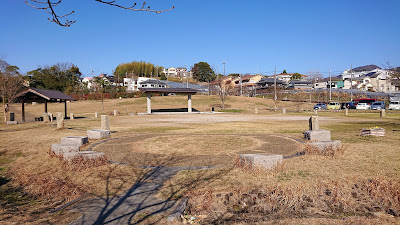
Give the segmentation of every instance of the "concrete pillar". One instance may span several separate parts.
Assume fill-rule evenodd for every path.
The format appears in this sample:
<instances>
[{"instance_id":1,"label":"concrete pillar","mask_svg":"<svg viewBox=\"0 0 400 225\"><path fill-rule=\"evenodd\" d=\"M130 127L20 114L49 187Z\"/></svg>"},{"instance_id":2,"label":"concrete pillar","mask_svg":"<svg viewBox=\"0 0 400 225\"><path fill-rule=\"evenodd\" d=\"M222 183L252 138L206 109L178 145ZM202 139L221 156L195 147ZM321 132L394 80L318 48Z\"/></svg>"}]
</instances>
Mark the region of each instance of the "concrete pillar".
<instances>
[{"instance_id":1,"label":"concrete pillar","mask_svg":"<svg viewBox=\"0 0 400 225\"><path fill-rule=\"evenodd\" d=\"M101 115L101 130L110 130L110 126L109 119L107 115Z\"/></svg>"},{"instance_id":2,"label":"concrete pillar","mask_svg":"<svg viewBox=\"0 0 400 225\"><path fill-rule=\"evenodd\" d=\"M256 105L255 110L255 114L258 114L258 109Z\"/></svg>"},{"instance_id":3,"label":"concrete pillar","mask_svg":"<svg viewBox=\"0 0 400 225\"><path fill-rule=\"evenodd\" d=\"M48 113L44 113L43 116L43 121L46 123L50 122L49 121L49 117Z\"/></svg>"},{"instance_id":4,"label":"concrete pillar","mask_svg":"<svg viewBox=\"0 0 400 225\"><path fill-rule=\"evenodd\" d=\"M57 129L63 129L64 127L64 118L62 113L58 112L57 115Z\"/></svg>"},{"instance_id":5,"label":"concrete pillar","mask_svg":"<svg viewBox=\"0 0 400 225\"><path fill-rule=\"evenodd\" d=\"M314 111L314 115L318 115L318 110L315 109Z\"/></svg>"},{"instance_id":6,"label":"concrete pillar","mask_svg":"<svg viewBox=\"0 0 400 225\"><path fill-rule=\"evenodd\" d=\"M98 112L95 112L95 118L98 118L99 116Z\"/></svg>"},{"instance_id":7,"label":"concrete pillar","mask_svg":"<svg viewBox=\"0 0 400 225\"><path fill-rule=\"evenodd\" d=\"M70 120L74 120L74 113L70 113Z\"/></svg>"},{"instance_id":8,"label":"concrete pillar","mask_svg":"<svg viewBox=\"0 0 400 225\"><path fill-rule=\"evenodd\" d=\"M314 116L314 115L310 117L309 122L309 130L320 130L319 125L319 123L318 116Z\"/></svg>"},{"instance_id":9,"label":"concrete pillar","mask_svg":"<svg viewBox=\"0 0 400 225\"><path fill-rule=\"evenodd\" d=\"M285 114L286 114L286 108L282 108L282 113Z\"/></svg>"},{"instance_id":10,"label":"concrete pillar","mask_svg":"<svg viewBox=\"0 0 400 225\"><path fill-rule=\"evenodd\" d=\"M113 113L114 116L118 116L119 112L116 110L114 110Z\"/></svg>"},{"instance_id":11,"label":"concrete pillar","mask_svg":"<svg viewBox=\"0 0 400 225\"><path fill-rule=\"evenodd\" d=\"M385 109L382 109L380 112L380 117L385 117L386 112Z\"/></svg>"},{"instance_id":12,"label":"concrete pillar","mask_svg":"<svg viewBox=\"0 0 400 225\"><path fill-rule=\"evenodd\" d=\"M345 116L348 116L348 109L346 107L345 112Z\"/></svg>"},{"instance_id":13,"label":"concrete pillar","mask_svg":"<svg viewBox=\"0 0 400 225\"><path fill-rule=\"evenodd\" d=\"M188 98L188 112L191 113L192 111L192 105L191 96L189 93Z\"/></svg>"},{"instance_id":14,"label":"concrete pillar","mask_svg":"<svg viewBox=\"0 0 400 225\"><path fill-rule=\"evenodd\" d=\"M147 113L151 113L151 94L149 93L147 93Z\"/></svg>"},{"instance_id":15,"label":"concrete pillar","mask_svg":"<svg viewBox=\"0 0 400 225\"><path fill-rule=\"evenodd\" d=\"M50 119L50 122L53 122L53 113L47 113Z\"/></svg>"}]
</instances>

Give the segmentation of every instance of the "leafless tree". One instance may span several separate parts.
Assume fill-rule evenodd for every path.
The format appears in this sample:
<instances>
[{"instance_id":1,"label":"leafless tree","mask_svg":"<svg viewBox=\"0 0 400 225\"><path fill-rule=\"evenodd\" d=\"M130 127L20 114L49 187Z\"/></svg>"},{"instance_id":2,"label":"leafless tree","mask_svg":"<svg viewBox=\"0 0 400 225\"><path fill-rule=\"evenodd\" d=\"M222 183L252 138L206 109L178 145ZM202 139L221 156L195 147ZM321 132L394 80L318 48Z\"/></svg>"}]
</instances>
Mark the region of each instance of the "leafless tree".
<instances>
[{"instance_id":1,"label":"leafless tree","mask_svg":"<svg viewBox=\"0 0 400 225\"><path fill-rule=\"evenodd\" d=\"M47 0L43 1L33 0L25 0L25 3L32 7L36 9L43 10L52 16L48 20L57 24L64 27L69 27L77 21L75 20L70 20L66 17L76 12L74 11L61 15L54 10L55 7L60 5L63 0ZM138 5L137 2L131 2L131 4L127 6L117 3L117 0L92 0L104 4L116 7L127 10L136 11L154 12L158 14L167 11L174 9L174 5L170 9L160 10L154 10L149 6L146 7L146 2L142 2L141 7L135 7ZM59 21L65 17L65 22Z\"/></svg>"},{"instance_id":2,"label":"leafless tree","mask_svg":"<svg viewBox=\"0 0 400 225\"><path fill-rule=\"evenodd\" d=\"M9 66L5 61L1 60L0 61L0 94L2 98L3 107L4 113L4 121L7 122L7 115L9 107L8 106L9 103L13 103L15 97L21 90L23 86L23 82L21 77L17 70L18 68L14 66Z\"/></svg>"},{"instance_id":3,"label":"leafless tree","mask_svg":"<svg viewBox=\"0 0 400 225\"><path fill-rule=\"evenodd\" d=\"M218 81L218 94L222 102L222 109L225 109L225 102L227 99L229 95L230 89L231 91L231 80L222 80L222 79Z\"/></svg>"}]
</instances>

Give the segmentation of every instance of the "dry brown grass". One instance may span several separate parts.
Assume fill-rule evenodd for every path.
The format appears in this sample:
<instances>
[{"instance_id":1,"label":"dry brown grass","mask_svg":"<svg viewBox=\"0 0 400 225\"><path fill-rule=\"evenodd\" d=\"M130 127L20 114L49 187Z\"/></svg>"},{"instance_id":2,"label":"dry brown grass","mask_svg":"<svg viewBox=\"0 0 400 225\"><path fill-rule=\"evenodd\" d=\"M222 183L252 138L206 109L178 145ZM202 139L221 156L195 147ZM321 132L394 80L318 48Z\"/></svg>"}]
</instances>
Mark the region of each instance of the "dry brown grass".
<instances>
[{"instance_id":1,"label":"dry brown grass","mask_svg":"<svg viewBox=\"0 0 400 225\"><path fill-rule=\"evenodd\" d=\"M84 193L92 193L96 195L118 194L130 187L145 171L136 166L162 163L167 166L174 165L170 160L183 150L187 156L178 159L190 165L207 162L199 152L216 161L228 160L222 165L229 165L228 155L232 156L231 165L234 164L235 155L239 150L254 149L260 144L252 135L265 136L271 144L268 150L274 153L292 154L299 149L298 144L289 144L289 138L302 138L302 132L308 128L308 118L312 112L290 113L285 115L270 110L274 103L270 100L259 98L231 97L226 101L230 108L242 109L244 113L221 114L141 116L128 116L127 113L145 112L145 98L106 100L104 114L117 108L122 116L110 117L113 138L119 138L100 145L93 149L104 151L109 159L116 161L126 160L127 165L104 165L92 168L70 168L54 157L50 157L47 153L50 144L59 142L61 137L70 136L85 135L86 130L100 128L100 119L94 117L94 111L102 112L101 102L89 101L75 102L68 104L68 111L85 118L65 121L66 130L55 130L55 124L44 124L40 122L6 126L0 123L0 148L5 152L0 157L11 158L2 166L10 168L6 175L12 179L13 187L22 188L22 192L37 196L48 205L45 211L38 202L29 206L41 215L50 207L72 199ZM287 223L342 223L342 220L357 223L369 223L377 218L368 219L368 213L353 212L358 206L352 198L352 185L356 184L363 188L357 194L365 194L367 201L359 200L367 205L373 202L379 205L383 211L382 216L390 223L389 205L399 207L396 191L400 174L400 151L399 147L400 133L394 130L400 126L400 113L387 113L387 118L379 118L378 113L367 113L357 114L353 112L346 118L342 112L320 112L320 128L331 130L333 140L342 140L347 150L332 157L320 155L307 155L286 159L283 168L266 173L252 173L236 168L193 171L182 171L165 185L160 196L165 196L173 190L178 196L189 195L193 204L199 201L208 202L209 193L228 193L233 189L238 193L235 198L240 199L240 193L247 193L254 189L269 191L276 187L280 194L270 199L285 212L305 213L300 209L306 202L301 199L303 193L319 203L307 209L316 210L305 214L311 218L290 217L287 213L275 214L272 221ZM186 107L187 101L185 96L153 97L153 108L179 108ZM217 97L193 96L193 107L205 111L220 103ZM377 125L386 128L386 136L382 138L362 138L358 129ZM28 118L42 115L43 105L27 105ZM329 218L325 210L342 209L341 219ZM63 104L49 104L49 112L63 112ZM216 207L217 211L227 207L213 197L209 207ZM281 102L279 106L295 111L296 106L289 102ZM41 221L38 217L30 216L21 212L30 219L23 220L21 214L16 221ZM69 213L57 216L66 223L75 217ZM16 211L6 211L0 207L7 215L16 215ZM332 191L332 195L323 194L327 187ZM204 211L193 210L194 215L201 215ZM286 137L274 140L272 134ZM159 155L148 156L161 151L165 154ZM258 115L254 114L255 105L258 109ZM128 141L138 136L137 142ZM140 149L147 154L139 155ZM228 221L240 224L239 220ZM220 153L213 150L220 147ZM270 200L263 200L267 206ZM322 200L327 201L326 205L322 205ZM160 135L170 135L159 139ZM307 103L303 108L311 107ZM196 179L196 185L190 185ZM139 138L148 135L144 140ZM16 113L20 108L14 108ZM139 145L150 145L145 147Z\"/></svg>"}]
</instances>

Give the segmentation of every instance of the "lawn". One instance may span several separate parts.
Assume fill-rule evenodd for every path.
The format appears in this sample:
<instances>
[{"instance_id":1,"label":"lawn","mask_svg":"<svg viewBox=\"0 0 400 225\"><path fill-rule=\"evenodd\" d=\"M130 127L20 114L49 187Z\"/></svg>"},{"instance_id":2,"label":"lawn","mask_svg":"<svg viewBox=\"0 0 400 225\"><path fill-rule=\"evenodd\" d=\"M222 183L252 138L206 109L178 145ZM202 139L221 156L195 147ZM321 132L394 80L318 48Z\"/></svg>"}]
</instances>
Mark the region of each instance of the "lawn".
<instances>
[{"instance_id":1,"label":"lawn","mask_svg":"<svg viewBox=\"0 0 400 225\"><path fill-rule=\"evenodd\" d=\"M47 214L48 210L87 193L98 196L120 194L134 184L148 170L146 166L211 166L215 169L188 171L181 171L165 184L158 196L162 198L189 196L188 217L192 216L205 223L272 223L277 221L284 223L343 223L375 223L379 221L398 224L400 211L399 179L400 175L400 112L388 112L385 118L379 117L379 112L363 112L351 111L348 117L342 112L319 112L321 129L331 130L333 140L342 140L345 150L343 154L332 157L317 155L306 155L285 159L283 164L274 170L266 173L247 171L234 167L236 155L242 153L274 153L289 156L301 151L303 146L299 141L302 137L302 132L308 129L308 119L312 114L312 105L305 102L297 113L298 106L291 102L279 102L277 113L272 111L273 103L270 99L241 97L228 97L226 110L218 108L221 103L218 97L197 95L192 98L193 107L203 112L210 111L212 107L226 113L182 115L135 115L146 110L146 98L118 99L101 101L81 101L68 103L68 112L73 112L78 119L65 121L65 129L57 131L54 123L32 122L16 125L0 124L0 156L1 192L0 219L7 222L68 223L80 215L65 210L56 214ZM92 150L105 152L110 161L124 164L110 164L93 168L81 168L63 163L56 157L48 155L50 144L59 142L61 137L85 135L87 129L100 128L100 118L94 118L94 112L109 114L115 109L120 111L120 116L109 116L113 139L96 146ZM152 108L187 108L186 96L152 97ZM386 128L386 137L360 137L360 129L377 126ZM28 122L43 114L43 104L26 106ZM50 103L48 107L50 112L63 112L63 104ZM20 105L16 104L10 109L17 114L15 119L20 120ZM250 203L243 204L250 196L257 197ZM288 114L282 114L282 107L287 109ZM258 197L266 194L271 197L265 198Z\"/></svg>"}]
</instances>

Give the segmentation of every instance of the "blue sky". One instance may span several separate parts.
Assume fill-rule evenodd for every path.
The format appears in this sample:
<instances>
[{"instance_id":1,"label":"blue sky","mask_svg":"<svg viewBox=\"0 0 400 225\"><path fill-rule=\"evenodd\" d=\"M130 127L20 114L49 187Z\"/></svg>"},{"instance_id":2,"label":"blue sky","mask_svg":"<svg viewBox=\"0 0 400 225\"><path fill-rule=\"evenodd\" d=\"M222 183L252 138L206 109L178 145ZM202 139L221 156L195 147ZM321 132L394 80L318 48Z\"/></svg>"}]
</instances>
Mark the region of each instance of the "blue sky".
<instances>
[{"instance_id":1,"label":"blue sky","mask_svg":"<svg viewBox=\"0 0 400 225\"><path fill-rule=\"evenodd\" d=\"M25 4L23 0L0 0L0 53L7 62L20 68L23 73L33 70L42 65L52 65L59 62L70 62L76 64L85 76L94 71L95 75L112 72L118 64L133 61L147 61L163 67L192 65L201 61L207 62L222 74L224 60L226 64L226 73L262 73L266 75L273 74L274 66L279 73L284 69L290 72L308 73L316 70L327 76L330 68L336 74L353 67L371 64L382 66L388 59L393 66L400 66L400 0L228 0L151 0L145 1L155 9L165 9L175 5L175 10L159 14L128 11L98 3L93 0L64 0L55 10L61 14L74 10L75 13L67 18L78 21L69 28L61 27L47 20L48 15L43 11L32 8ZM122 3L132 2L128 0L117 0Z\"/></svg>"}]
</instances>

